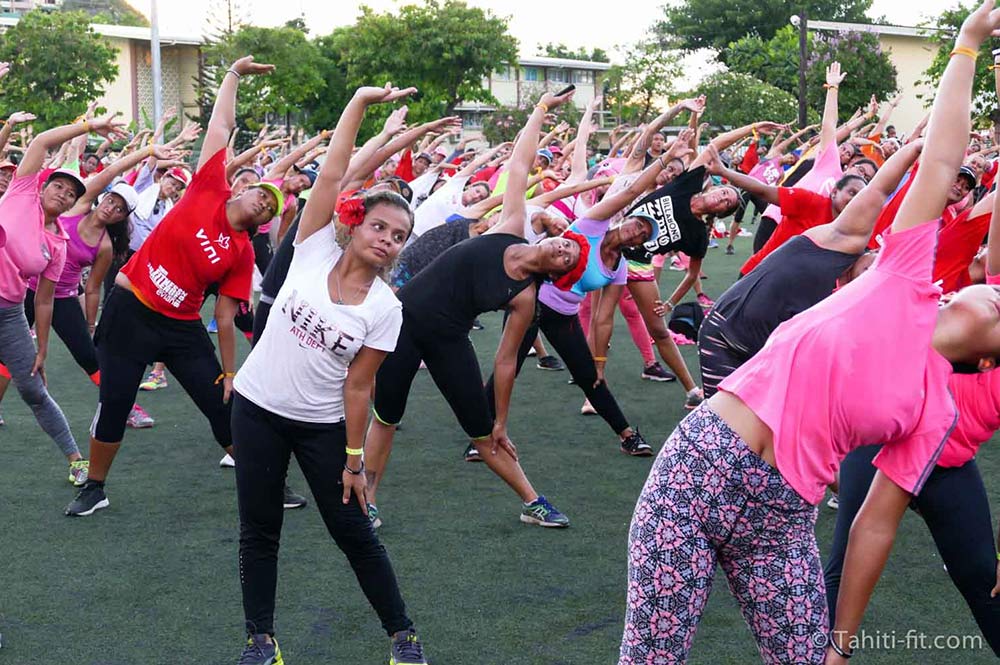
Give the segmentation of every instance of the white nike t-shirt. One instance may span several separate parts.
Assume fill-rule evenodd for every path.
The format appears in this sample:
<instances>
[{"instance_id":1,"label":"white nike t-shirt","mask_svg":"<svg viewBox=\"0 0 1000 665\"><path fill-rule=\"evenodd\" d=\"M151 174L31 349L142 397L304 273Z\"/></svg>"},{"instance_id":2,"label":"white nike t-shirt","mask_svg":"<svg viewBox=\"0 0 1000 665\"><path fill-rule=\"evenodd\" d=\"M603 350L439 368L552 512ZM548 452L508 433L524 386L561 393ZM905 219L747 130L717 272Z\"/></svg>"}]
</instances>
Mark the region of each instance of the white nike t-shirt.
<instances>
[{"instance_id":1,"label":"white nike t-shirt","mask_svg":"<svg viewBox=\"0 0 1000 665\"><path fill-rule=\"evenodd\" d=\"M296 242L294 255L285 281L275 298L266 327L259 341L237 374L233 386L242 396L264 409L293 420L314 423L334 423L345 419L343 392L349 365L363 346L389 352L394 351L402 321L401 303L385 282L377 278L361 305L338 305L331 299L328 287L328 276L343 252L337 241L332 223L300 243Z\"/></svg>"}]
</instances>

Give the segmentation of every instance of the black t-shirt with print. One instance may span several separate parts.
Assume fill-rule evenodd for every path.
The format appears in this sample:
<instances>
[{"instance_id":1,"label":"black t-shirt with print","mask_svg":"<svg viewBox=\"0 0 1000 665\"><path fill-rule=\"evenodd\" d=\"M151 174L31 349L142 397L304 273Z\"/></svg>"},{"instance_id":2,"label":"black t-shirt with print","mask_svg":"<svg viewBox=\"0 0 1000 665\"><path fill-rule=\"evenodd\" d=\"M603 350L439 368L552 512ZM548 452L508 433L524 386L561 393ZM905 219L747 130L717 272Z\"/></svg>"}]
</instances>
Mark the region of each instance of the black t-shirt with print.
<instances>
[{"instance_id":1,"label":"black t-shirt with print","mask_svg":"<svg viewBox=\"0 0 1000 665\"><path fill-rule=\"evenodd\" d=\"M622 252L629 261L649 262L651 255L680 251L693 258L701 259L706 255L709 241L708 230L705 223L691 212L691 198L702 191L706 172L704 166L683 172L673 181L656 190L639 201L626 213L626 217L640 210L651 215L657 222L660 232L656 240L649 242L637 248L627 248Z\"/></svg>"}]
</instances>

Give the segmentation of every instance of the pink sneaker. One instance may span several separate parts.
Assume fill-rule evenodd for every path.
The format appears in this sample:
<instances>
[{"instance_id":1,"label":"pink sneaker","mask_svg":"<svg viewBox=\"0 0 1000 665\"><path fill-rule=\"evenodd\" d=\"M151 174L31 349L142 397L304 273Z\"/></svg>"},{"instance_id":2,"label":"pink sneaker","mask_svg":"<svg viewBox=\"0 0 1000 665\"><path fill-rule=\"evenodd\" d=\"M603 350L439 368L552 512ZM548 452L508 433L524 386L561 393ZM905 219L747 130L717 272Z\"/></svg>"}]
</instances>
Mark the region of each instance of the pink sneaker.
<instances>
[{"instance_id":1,"label":"pink sneaker","mask_svg":"<svg viewBox=\"0 0 1000 665\"><path fill-rule=\"evenodd\" d=\"M149 428L153 427L156 421L141 407L135 403L128 417L127 422L128 426L136 429Z\"/></svg>"},{"instance_id":2,"label":"pink sneaker","mask_svg":"<svg viewBox=\"0 0 1000 665\"><path fill-rule=\"evenodd\" d=\"M705 309L709 309L714 306L715 302L704 293L697 294L697 302Z\"/></svg>"}]
</instances>

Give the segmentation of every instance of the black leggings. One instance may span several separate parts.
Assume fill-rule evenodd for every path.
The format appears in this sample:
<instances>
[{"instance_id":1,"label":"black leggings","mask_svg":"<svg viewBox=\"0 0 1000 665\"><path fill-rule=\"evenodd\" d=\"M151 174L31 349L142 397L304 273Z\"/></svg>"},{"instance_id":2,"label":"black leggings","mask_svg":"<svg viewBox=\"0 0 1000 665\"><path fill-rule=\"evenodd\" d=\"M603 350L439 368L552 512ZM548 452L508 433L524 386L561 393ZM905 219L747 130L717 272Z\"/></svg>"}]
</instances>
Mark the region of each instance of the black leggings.
<instances>
[{"instance_id":1,"label":"black leggings","mask_svg":"<svg viewBox=\"0 0 1000 665\"><path fill-rule=\"evenodd\" d=\"M479 364L473 345L467 334L456 336L443 336L434 331L424 329L409 315L404 307L402 325L395 351L387 356L376 376L374 407L375 417L385 425L397 425L402 421L412 383L422 359L433 380L455 414L466 434L474 440L491 436L494 421L484 388Z\"/></svg>"},{"instance_id":2,"label":"black leggings","mask_svg":"<svg viewBox=\"0 0 1000 665\"><path fill-rule=\"evenodd\" d=\"M777 227L777 222L769 217L762 216L758 225L753 242L753 252L756 253L760 251L770 238Z\"/></svg>"},{"instance_id":3,"label":"black leggings","mask_svg":"<svg viewBox=\"0 0 1000 665\"><path fill-rule=\"evenodd\" d=\"M283 517L283 493L290 456L294 453L309 485L328 531L349 562L365 595L381 620L382 626L390 636L411 627L389 558L355 497L345 506L342 501L343 485L340 480L346 459L346 430L344 422L328 424L305 423L282 417L259 407L239 394L234 394L232 426L240 523L239 566L247 633L275 633L273 624L277 577L277 561Z\"/></svg>"},{"instance_id":4,"label":"black leggings","mask_svg":"<svg viewBox=\"0 0 1000 665\"><path fill-rule=\"evenodd\" d=\"M1000 657L1000 598L991 598L990 593L996 582L997 558L988 499L975 459L959 467L935 467L919 495L914 498L912 503L927 525L951 579L964 598L986 640L996 655ZM882 445L871 445L855 449L843 461L840 468L839 503L833 540L824 573L830 620L830 625L834 625L836 604L851 524L860 509L877 470L872 461Z\"/></svg>"},{"instance_id":5,"label":"black leggings","mask_svg":"<svg viewBox=\"0 0 1000 665\"><path fill-rule=\"evenodd\" d=\"M259 271L262 277L266 272L273 257L273 251L271 247L270 240L268 233L262 233L258 232L251 241L254 252L255 260L255 264Z\"/></svg>"},{"instance_id":6,"label":"black leggings","mask_svg":"<svg viewBox=\"0 0 1000 665\"><path fill-rule=\"evenodd\" d=\"M69 350L75 362L90 376L95 374L99 367L95 345L90 335L84 312L77 297L55 298L53 304L52 327ZM24 303L25 313L29 327L33 325L35 317L34 304L35 291L28 289Z\"/></svg>"},{"instance_id":7,"label":"black leggings","mask_svg":"<svg viewBox=\"0 0 1000 665\"><path fill-rule=\"evenodd\" d=\"M615 433L619 435L630 426L606 383L602 382L595 389L594 384L597 379L597 372L590 348L581 326L578 315L563 315L539 301L535 319L527 330L518 350L516 370L518 374L540 330L566 365L575 383L584 393L598 414L602 416ZM486 384L486 392L491 414L494 418L494 378L492 374Z\"/></svg>"},{"instance_id":8,"label":"black leggings","mask_svg":"<svg viewBox=\"0 0 1000 665\"><path fill-rule=\"evenodd\" d=\"M200 320L174 320L147 308L128 290L116 286L107 299L95 337L101 374L100 401L91 434L100 442L119 443L123 438L126 422L147 365L156 361L163 362L209 421L216 441L223 447L231 446L230 405L223 402L224 386L217 380L222 372L213 344Z\"/></svg>"},{"instance_id":9,"label":"black leggings","mask_svg":"<svg viewBox=\"0 0 1000 665\"><path fill-rule=\"evenodd\" d=\"M744 190L740 198L741 204L737 210L733 220L742 225L750 203L754 205L754 216L761 216L768 205L768 203ZM754 221L752 217L750 221Z\"/></svg>"},{"instance_id":10,"label":"black leggings","mask_svg":"<svg viewBox=\"0 0 1000 665\"><path fill-rule=\"evenodd\" d=\"M709 398L718 391L718 385L739 367L750 359L753 355L741 351L728 342L720 331L721 316L714 308L701 324L698 333L698 347L704 397Z\"/></svg>"},{"instance_id":11,"label":"black leggings","mask_svg":"<svg viewBox=\"0 0 1000 665\"><path fill-rule=\"evenodd\" d=\"M129 248L124 258L120 260L117 258L113 258L108 270L103 281L104 297L102 301L106 303L115 285L115 281L118 274L135 252Z\"/></svg>"}]
</instances>

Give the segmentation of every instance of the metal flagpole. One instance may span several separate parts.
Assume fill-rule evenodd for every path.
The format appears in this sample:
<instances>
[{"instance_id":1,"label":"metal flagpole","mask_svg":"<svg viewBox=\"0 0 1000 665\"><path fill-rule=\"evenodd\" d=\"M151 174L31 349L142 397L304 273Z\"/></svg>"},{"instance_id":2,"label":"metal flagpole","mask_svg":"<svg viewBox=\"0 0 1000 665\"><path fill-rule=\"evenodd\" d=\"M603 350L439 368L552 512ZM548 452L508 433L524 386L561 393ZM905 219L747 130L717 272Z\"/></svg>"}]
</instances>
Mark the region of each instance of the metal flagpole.
<instances>
[{"instance_id":1,"label":"metal flagpole","mask_svg":"<svg viewBox=\"0 0 1000 665\"><path fill-rule=\"evenodd\" d=\"M151 0L151 10L150 14L151 26L151 60L153 95L153 122L155 128L158 124L162 116L162 87L161 60L158 19L157 0Z\"/></svg>"}]
</instances>

